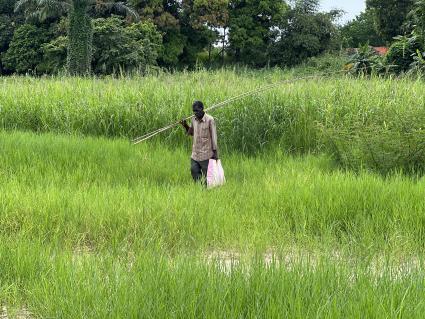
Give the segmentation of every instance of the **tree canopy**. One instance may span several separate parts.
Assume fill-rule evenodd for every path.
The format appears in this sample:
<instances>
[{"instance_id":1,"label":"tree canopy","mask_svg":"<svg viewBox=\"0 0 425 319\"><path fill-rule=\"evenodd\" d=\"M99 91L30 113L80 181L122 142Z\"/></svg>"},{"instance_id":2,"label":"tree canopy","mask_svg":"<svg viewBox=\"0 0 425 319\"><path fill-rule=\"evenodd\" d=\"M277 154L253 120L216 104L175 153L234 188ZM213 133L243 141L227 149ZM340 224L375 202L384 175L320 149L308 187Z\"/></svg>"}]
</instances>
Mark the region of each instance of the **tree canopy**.
<instances>
[{"instance_id":1,"label":"tree canopy","mask_svg":"<svg viewBox=\"0 0 425 319\"><path fill-rule=\"evenodd\" d=\"M127 0L110 0L106 1L86 0L0 0L0 74L33 72L39 74L49 74L65 71L71 74L110 74L118 72L145 72L152 67L175 69L193 68L200 63L207 66L229 64L246 65L252 67L279 66L283 67L295 65L320 54L339 50L344 47L359 47L367 43L373 46L390 45L398 35L407 35L414 31L419 42L425 43L425 0L367 0L367 9L344 26L337 25L336 20L342 13L336 10L329 12L320 11L320 0Z\"/></svg>"}]
</instances>

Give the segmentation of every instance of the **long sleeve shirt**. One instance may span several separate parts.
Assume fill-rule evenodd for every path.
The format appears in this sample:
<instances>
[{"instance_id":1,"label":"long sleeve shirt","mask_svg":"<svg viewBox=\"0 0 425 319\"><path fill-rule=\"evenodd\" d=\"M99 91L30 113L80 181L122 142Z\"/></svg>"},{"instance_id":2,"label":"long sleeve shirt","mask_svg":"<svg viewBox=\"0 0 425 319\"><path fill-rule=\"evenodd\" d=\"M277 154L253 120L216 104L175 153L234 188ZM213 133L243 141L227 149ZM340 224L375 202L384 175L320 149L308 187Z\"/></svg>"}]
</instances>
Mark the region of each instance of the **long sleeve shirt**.
<instances>
[{"instance_id":1,"label":"long sleeve shirt","mask_svg":"<svg viewBox=\"0 0 425 319\"><path fill-rule=\"evenodd\" d=\"M196 118L196 117L192 119L191 125L189 128L188 134L193 135L192 155L192 159L196 161L202 161L209 160L213 155L213 151L217 151L218 147L217 142L217 134L215 121L213 117L207 114L200 120Z\"/></svg>"}]
</instances>

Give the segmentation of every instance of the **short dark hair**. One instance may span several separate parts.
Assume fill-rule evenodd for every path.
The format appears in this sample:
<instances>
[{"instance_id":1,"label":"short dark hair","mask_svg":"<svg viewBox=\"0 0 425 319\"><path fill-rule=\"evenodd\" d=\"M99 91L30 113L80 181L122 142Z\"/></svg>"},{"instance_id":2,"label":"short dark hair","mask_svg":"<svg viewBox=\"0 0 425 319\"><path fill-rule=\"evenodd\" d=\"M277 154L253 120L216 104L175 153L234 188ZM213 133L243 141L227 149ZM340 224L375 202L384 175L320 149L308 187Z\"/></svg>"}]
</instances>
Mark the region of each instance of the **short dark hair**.
<instances>
[{"instance_id":1,"label":"short dark hair","mask_svg":"<svg viewBox=\"0 0 425 319\"><path fill-rule=\"evenodd\" d=\"M193 103L193 107L195 107L196 106L202 108L200 109L204 109L204 104L200 101L196 101Z\"/></svg>"}]
</instances>

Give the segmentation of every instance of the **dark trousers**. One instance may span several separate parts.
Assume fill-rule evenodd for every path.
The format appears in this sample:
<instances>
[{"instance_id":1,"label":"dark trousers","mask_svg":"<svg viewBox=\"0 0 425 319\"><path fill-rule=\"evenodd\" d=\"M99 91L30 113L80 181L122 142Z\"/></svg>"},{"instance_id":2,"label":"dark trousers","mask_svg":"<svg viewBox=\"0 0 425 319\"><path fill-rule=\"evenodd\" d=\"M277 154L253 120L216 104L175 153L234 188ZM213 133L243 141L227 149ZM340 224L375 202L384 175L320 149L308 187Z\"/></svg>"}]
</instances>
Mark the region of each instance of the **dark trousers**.
<instances>
[{"instance_id":1,"label":"dark trousers","mask_svg":"<svg viewBox=\"0 0 425 319\"><path fill-rule=\"evenodd\" d=\"M199 161L199 162L192 159L191 160L191 174L195 182L202 181L205 183L208 168L209 160L203 161Z\"/></svg>"}]
</instances>

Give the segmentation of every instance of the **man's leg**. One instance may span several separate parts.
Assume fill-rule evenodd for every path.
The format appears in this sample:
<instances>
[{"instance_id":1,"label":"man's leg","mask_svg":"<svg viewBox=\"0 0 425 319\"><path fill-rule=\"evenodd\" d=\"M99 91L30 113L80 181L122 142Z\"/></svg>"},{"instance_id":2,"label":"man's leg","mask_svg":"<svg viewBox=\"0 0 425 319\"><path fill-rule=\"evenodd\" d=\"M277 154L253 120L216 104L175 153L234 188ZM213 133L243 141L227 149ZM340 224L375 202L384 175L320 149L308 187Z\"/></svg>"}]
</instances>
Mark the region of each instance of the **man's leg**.
<instances>
[{"instance_id":1,"label":"man's leg","mask_svg":"<svg viewBox=\"0 0 425 319\"><path fill-rule=\"evenodd\" d=\"M207 173L208 169L209 160L205 160L207 161L203 161L199 162L199 166L200 165L203 177L205 178L207 177Z\"/></svg>"},{"instance_id":2,"label":"man's leg","mask_svg":"<svg viewBox=\"0 0 425 319\"><path fill-rule=\"evenodd\" d=\"M197 182L201 180L202 176L202 172L201 165L196 161L192 159L191 160L191 174L194 181Z\"/></svg>"},{"instance_id":3,"label":"man's leg","mask_svg":"<svg viewBox=\"0 0 425 319\"><path fill-rule=\"evenodd\" d=\"M200 168L201 166L202 178L202 182L203 186L207 187L207 176L209 160L205 160L207 161L203 161L199 162Z\"/></svg>"}]
</instances>

